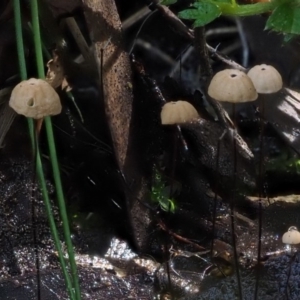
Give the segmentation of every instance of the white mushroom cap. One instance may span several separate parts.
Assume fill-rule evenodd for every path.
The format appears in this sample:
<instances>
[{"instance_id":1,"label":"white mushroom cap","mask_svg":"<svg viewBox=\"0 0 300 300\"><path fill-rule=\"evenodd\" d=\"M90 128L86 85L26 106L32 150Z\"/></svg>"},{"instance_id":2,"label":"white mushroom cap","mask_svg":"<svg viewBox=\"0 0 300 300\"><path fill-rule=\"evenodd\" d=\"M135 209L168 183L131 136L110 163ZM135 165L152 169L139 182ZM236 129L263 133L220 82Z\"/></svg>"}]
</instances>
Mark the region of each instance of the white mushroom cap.
<instances>
[{"instance_id":1,"label":"white mushroom cap","mask_svg":"<svg viewBox=\"0 0 300 300\"><path fill-rule=\"evenodd\" d=\"M46 116L56 115L60 113L62 109L59 96L51 85L45 81L40 79L31 78L18 84L13 90L10 98L9 105L19 114L36 119L40 119Z\"/></svg>"},{"instance_id":2,"label":"white mushroom cap","mask_svg":"<svg viewBox=\"0 0 300 300\"><path fill-rule=\"evenodd\" d=\"M191 121L191 120L199 117L198 113L197 112L193 105L186 101L178 100L180 101L166 103L162 108L161 115L161 121L162 125L182 124Z\"/></svg>"},{"instance_id":3,"label":"white mushroom cap","mask_svg":"<svg viewBox=\"0 0 300 300\"><path fill-rule=\"evenodd\" d=\"M300 242L300 233L295 226L293 226L288 229L288 230L282 237L282 242L285 244L299 244Z\"/></svg>"},{"instance_id":4,"label":"white mushroom cap","mask_svg":"<svg viewBox=\"0 0 300 300\"><path fill-rule=\"evenodd\" d=\"M262 65L257 65L250 69L247 75L250 77L258 93L265 94L274 93L278 91L282 88L283 84L282 78L279 72L272 66L264 64L260 64Z\"/></svg>"},{"instance_id":5,"label":"white mushroom cap","mask_svg":"<svg viewBox=\"0 0 300 300\"><path fill-rule=\"evenodd\" d=\"M250 78L246 74L241 71L232 69L225 69L215 74L211 81L208 90L208 95L216 100L234 103L238 103L252 101L256 100L258 96L254 86Z\"/></svg>"}]
</instances>

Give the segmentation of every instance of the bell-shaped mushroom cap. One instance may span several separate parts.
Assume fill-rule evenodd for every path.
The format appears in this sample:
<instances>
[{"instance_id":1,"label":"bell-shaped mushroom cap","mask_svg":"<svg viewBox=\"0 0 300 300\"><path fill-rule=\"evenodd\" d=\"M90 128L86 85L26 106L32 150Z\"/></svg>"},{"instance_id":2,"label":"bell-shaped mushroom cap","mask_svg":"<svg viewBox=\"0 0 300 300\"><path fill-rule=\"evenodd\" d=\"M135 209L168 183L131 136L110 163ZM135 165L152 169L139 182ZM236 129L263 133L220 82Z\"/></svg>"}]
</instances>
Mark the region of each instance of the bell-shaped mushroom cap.
<instances>
[{"instance_id":1,"label":"bell-shaped mushroom cap","mask_svg":"<svg viewBox=\"0 0 300 300\"><path fill-rule=\"evenodd\" d=\"M13 90L10 98L9 105L19 114L36 119L40 119L46 116L56 115L60 113L62 109L59 96L51 85L45 81L40 79L31 78L31 79L24 81L20 82Z\"/></svg>"},{"instance_id":2,"label":"bell-shaped mushroom cap","mask_svg":"<svg viewBox=\"0 0 300 300\"><path fill-rule=\"evenodd\" d=\"M215 100L234 103L238 103L252 101L256 100L258 96L254 86L250 78L246 74L241 71L232 69L225 69L215 74L211 81L209 86L208 91L209 96L215 99Z\"/></svg>"},{"instance_id":3,"label":"bell-shaped mushroom cap","mask_svg":"<svg viewBox=\"0 0 300 300\"><path fill-rule=\"evenodd\" d=\"M182 124L191 121L191 120L199 117L199 116L195 108L189 103L190 102L178 100L180 101L166 103L162 108L161 115L161 121L162 125Z\"/></svg>"},{"instance_id":4,"label":"bell-shaped mushroom cap","mask_svg":"<svg viewBox=\"0 0 300 300\"><path fill-rule=\"evenodd\" d=\"M282 78L279 72L272 66L264 64L260 64L262 65L257 65L250 69L247 75L250 77L258 93L265 94L274 93L280 90L281 89L283 85Z\"/></svg>"},{"instance_id":5,"label":"bell-shaped mushroom cap","mask_svg":"<svg viewBox=\"0 0 300 300\"><path fill-rule=\"evenodd\" d=\"M282 242L285 244L299 244L300 242L300 233L295 226L293 226L288 229L288 230L282 237Z\"/></svg>"}]
</instances>

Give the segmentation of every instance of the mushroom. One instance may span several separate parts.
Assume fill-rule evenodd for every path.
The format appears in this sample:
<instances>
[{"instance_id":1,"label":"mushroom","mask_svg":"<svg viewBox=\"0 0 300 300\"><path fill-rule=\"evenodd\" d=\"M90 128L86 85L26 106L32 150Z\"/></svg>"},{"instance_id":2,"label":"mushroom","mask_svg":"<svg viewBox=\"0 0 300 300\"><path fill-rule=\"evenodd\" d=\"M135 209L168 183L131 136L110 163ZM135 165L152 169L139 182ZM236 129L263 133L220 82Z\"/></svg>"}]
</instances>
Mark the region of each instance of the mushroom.
<instances>
[{"instance_id":1,"label":"mushroom","mask_svg":"<svg viewBox=\"0 0 300 300\"><path fill-rule=\"evenodd\" d=\"M194 107L193 105L186 101L178 100L180 101L166 103L162 108L161 115L161 124L163 125L167 125L182 124L190 121L191 120L199 117L198 113Z\"/></svg>"},{"instance_id":2,"label":"mushroom","mask_svg":"<svg viewBox=\"0 0 300 300\"><path fill-rule=\"evenodd\" d=\"M232 69L225 69L215 74L215 75L212 79L208 88L208 95L214 99L218 101L225 102L232 102L232 112L234 123L235 125L235 104L240 103L252 101L256 100L258 96L252 81L244 72L238 70ZM232 239L232 243L234 248L236 247L236 243L234 230L235 226L234 213L234 204L235 200L237 160L236 135L236 129L232 132L233 134L233 154L234 158L233 169L232 194L230 199L231 231ZM234 253L234 258L237 272L238 272L238 258L236 253ZM218 144L218 150L220 146L220 138ZM238 281L240 280L238 273L237 274Z\"/></svg>"},{"instance_id":3,"label":"mushroom","mask_svg":"<svg viewBox=\"0 0 300 300\"><path fill-rule=\"evenodd\" d=\"M263 123L264 115L264 110L265 100L266 94L270 94L278 92L282 88L283 84L282 78L279 72L272 66L264 64L254 66L254 67L249 70L248 75L251 79L258 93L262 94L261 97L260 107L261 123L261 132L260 136L261 142L261 154L262 152L262 140L264 128L264 121Z\"/></svg>"},{"instance_id":4,"label":"mushroom","mask_svg":"<svg viewBox=\"0 0 300 300\"><path fill-rule=\"evenodd\" d=\"M246 74L241 71L233 69L226 69L217 73L212 79L208 88L208 92L209 96L218 101L224 102L239 103L245 102L252 101L256 100L258 96L252 81Z\"/></svg>"},{"instance_id":5,"label":"mushroom","mask_svg":"<svg viewBox=\"0 0 300 300\"><path fill-rule=\"evenodd\" d=\"M263 147L264 123L264 112L265 100L266 94L271 94L277 92L281 89L283 85L282 78L279 72L272 66L264 64L254 66L254 67L249 70L248 75L251 79L258 93L262 94L260 104L260 134L259 138L260 144L259 172L259 180L260 184L259 191L259 209L261 214L262 207L261 203L261 199L263 192L263 187L264 183L263 180L264 176L263 172L264 168L264 151ZM297 230L294 234L298 234L300 238L300 234ZM259 227L261 228L262 225L260 220ZM261 230L258 231L261 232ZM289 234L289 232L286 233ZM260 251L260 249L257 250Z\"/></svg>"},{"instance_id":6,"label":"mushroom","mask_svg":"<svg viewBox=\"0 0 300 300\"><path fill-rule=\"evenodd\" d=\"M160 116L161 116L161 125L171 125L172 132L171 133L171 137L173 137L173 148L172 146L173 155L172 153L173 158L172 162L173 164L172 169L175 170L177 152L177 148L178 138L180 139L185 150L188 150L187 145L182 135L180 126L178 125L190 122L191 120L199 118L198 112L196 110L193 105L186 101L178 100L179 101L174 101L166 103L163 105ZM173 181L172 179L170 190L170 199L172 196L172 191ZM169 203L169 207L168 211L172 211L171 203Z\"/></svg>"},{"instance_id":7,"label":"mushroom","mask_svg":"<svg viewBox=\"0 0 300 300\"><path fill-rule=\"evenodd\" d=\"M9 105L19 114L32 118L37 119L41 119L47 116L57 115L61 112L62 108L59 96L51 85L45 81L41 79L32 78L18 84L13 90L9 101Z\"/></svg>"},{"instance_id":8,"label":"mushroom","mask_svg":"<svg viewBox=\"0 0 300 300\"><path fill-rule=\"evenodd\" d=\"M282 242L285 244L293 245L298 244L300 243L300 233L297 228L298 227L292 226L288 229L288 231L283 234L282 238Z\"/></svg>"},{"instance_id":9,"label":"mushroom","mask_svg":"<svg viewBox=\"0 0 300 300\"><path fill-rule=\"evenodd\" d=\"M279 72L272 66L264 64L260 64L262 65L257 65L250 69L247 75L250 77L255 87L257 92L261 94L268 94L277 92L282 88L283 84L282 78Z\"/></svg>"},{"instance_id":10,"label":"mushroom","mask_svg":"<svg viewBox=\"0 0 300 300\"><path fill-rule=\"evenodd\" d=\"M265 100L266 94L270 94L278 92L282 88L283 84L282 78L279 72L272 66L264 64L254 66L254 67L249 70L248 75L251 79L258 93L261 94L260 108L261 122L261 133L260 135L262 139L264 128L264 121L263 123L264 115L264 110ZM263 152L262 149L261 147L261 152ZM261 144L262 146L262 140Z\"/></svg>"}]
</instances>

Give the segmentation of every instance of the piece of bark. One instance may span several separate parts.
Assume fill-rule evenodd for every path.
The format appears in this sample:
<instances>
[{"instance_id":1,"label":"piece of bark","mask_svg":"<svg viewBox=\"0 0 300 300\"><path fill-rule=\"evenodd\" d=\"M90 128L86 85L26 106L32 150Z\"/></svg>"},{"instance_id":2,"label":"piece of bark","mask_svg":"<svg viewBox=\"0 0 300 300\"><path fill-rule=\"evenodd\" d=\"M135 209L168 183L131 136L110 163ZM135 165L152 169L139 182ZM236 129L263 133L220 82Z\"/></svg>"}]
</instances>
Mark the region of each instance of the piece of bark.
<instances>
[{"instance_id":1,"label":"piece of bark","mask_svg":"<svg viewBox=\"0 0 300 300\"><path fill-rule=\"evenodd\" d=\"M299 154L300 154L300 93L290 89L284 88L279 93L267 95L264 100L264 108L265 106L264 116L265 120L269 122L272 126L287 144Z\"/></svg>"},{"instance_id":2,"label":"piece of bark","mask_svg":"<svg viewBox=\"0 0 300 300\"><path fill-rule=\"evenodd\" d=\"M100 88L103 83L103 93L106 113L119 166L123 172L128 147L129 133L132 109L132 104L133 98L130 86L131 80L131 69L129 57L123 48L122 41L121 23L118 14L114 1L103 0L105 1L83 0L85 15L94 48L94 53L96 57L97 63L100 79ZM101 67L101 58L104 64Z\"/></svg>"},{"instance_id":3,"label":"piece of bark","mask_svg":"<svg viewBox=\"0 0 300 300\"><path fill-rule=\"evenodd\" d=\"M94 53L97 63L97 67L99 75L99 87L102 92L103 99L107 120L109 126L116 158L120 170L124 176L125 184L124 189L128 213L133 228L132 232L134 242L140 251L147 251L148 245L146 239L149 235L148 229L151 219L149 211L143 203L147 194L149 186L149 178L142 167L146 165L143 162L144 157L140 152L137 142L139 133L139 121L137 118L138 113L133 107L134 105L132 75L130 61L128 54L123 50L121 23L116 6L114 1L108 0L97 1L95 0L82 0L84 12L94 49Z\"/></svg>"},{"instance_id":4,"label":"piece of bark","mask_svg":"<svg viewBox=\"0 0 300 300\"><path fill-rule=\"evenodd\" d=\"M300 204L300 195L292 194L291 195L283 196L279 196L271 198L261 198L262 204L264 208L276 203L276 204L284 207L285 205L289 204L293 204L299 206ZM259 197L249 196L247 198L246 196L246 201L249 201L253 203L253 205L258 206L258 203L260 198Z\"/></svg>"}]
</instances>

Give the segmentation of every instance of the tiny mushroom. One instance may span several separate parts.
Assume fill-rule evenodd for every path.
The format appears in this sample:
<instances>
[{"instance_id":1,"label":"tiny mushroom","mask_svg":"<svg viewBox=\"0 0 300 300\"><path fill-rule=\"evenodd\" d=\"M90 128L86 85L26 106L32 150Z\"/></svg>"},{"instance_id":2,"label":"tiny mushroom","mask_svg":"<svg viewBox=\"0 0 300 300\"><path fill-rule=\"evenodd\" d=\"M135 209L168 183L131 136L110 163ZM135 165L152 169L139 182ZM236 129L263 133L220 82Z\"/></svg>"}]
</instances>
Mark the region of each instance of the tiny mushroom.
<instances>
[{"instance_id":1,"label":"tiny mushroom","mask_svg":"<svg viewBox=\"0 0 300 300\"><path fill-rule=\"evenodd\" d=\"M208 92L209 96L218 101L225 102L238 103L252 101L256 100L258 96L255 88L250 78L243 72L238 70L232 69L225 69L215 74L215 75L212 79L208 88Z\"/></svg>"},{"instance_id":2,"label":"tiny mushroom","mask_svg":"<svg viewBox=\"0 0 300 300\"><path fill-rule=\"evenodd\" d=\"M36 119L40 119L46 116L50 116L59 114L61 112L62 108L59 96L51 85L44 80L40 79L31 78L31 79L20 82L13 90L9 101L9 105L19 114L32 118Z\"/></svg>"},{"instance_id":3,"label":"tiny mushroom","mask_svg":"<svg viewBox=\"0 0 300 300\"><path fill-rule=\"evenodd\" d=\"M292 226L288 229L288 230L282 237L282 242L285 244L292 245L299 244L300 242L300 233L297 228L298 227Z\"/></svg>"},{"instance_id":4,"label":"tiny mushroom","mask_svg":"<svg viewBox=\"0 0 300 300\"><path fill-rule=\"evenodd\" d=\"M258 93L264 94L268 94L277 92L282 88L283 84L282 78L279 72L272 66L264 64L260 64L262 65L257 65L250 69L247 75L250 77Z\"/></svg>"},{"instance_id":5,"label":"tiny mushroom","mask_svg":"<svg viewBox=\"0 0 300 300\"><path fill-rule=\"evenodd\" d=\"M163 125L167 125L182 124L190 121L199 117L199 116L196 110L193 105L186 101L178 100L180 101L166 103L162 108L161 115L161 124Z\"/></svg>"}]
</instances>

